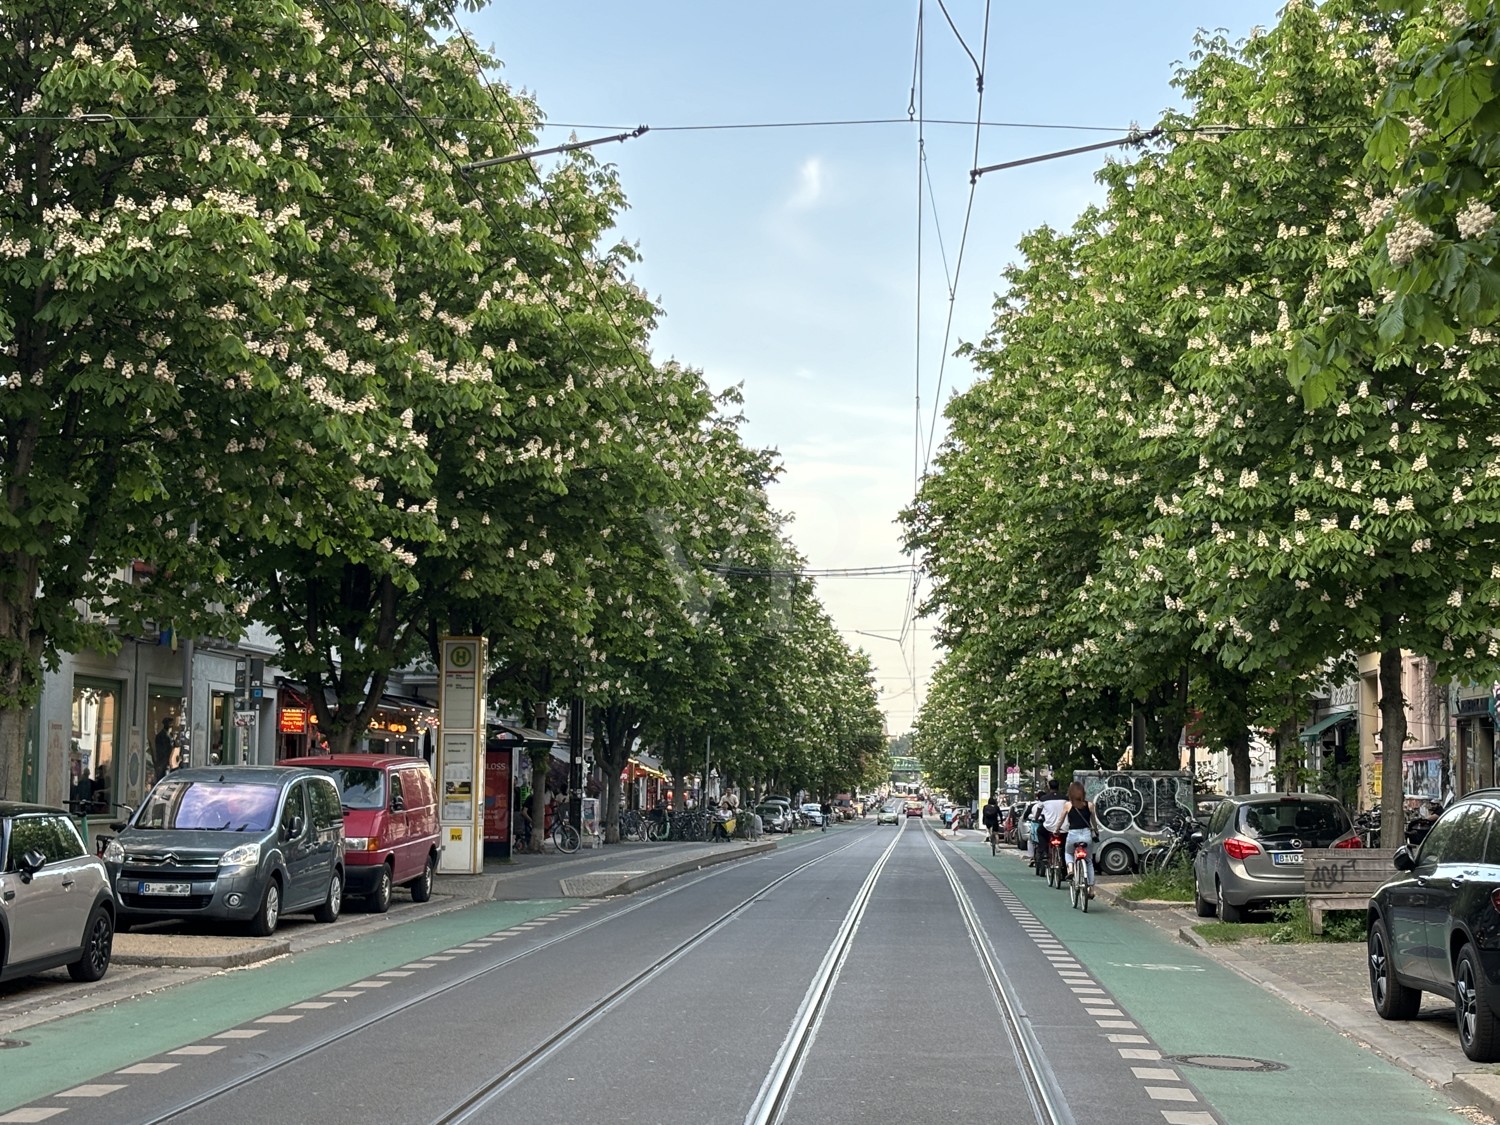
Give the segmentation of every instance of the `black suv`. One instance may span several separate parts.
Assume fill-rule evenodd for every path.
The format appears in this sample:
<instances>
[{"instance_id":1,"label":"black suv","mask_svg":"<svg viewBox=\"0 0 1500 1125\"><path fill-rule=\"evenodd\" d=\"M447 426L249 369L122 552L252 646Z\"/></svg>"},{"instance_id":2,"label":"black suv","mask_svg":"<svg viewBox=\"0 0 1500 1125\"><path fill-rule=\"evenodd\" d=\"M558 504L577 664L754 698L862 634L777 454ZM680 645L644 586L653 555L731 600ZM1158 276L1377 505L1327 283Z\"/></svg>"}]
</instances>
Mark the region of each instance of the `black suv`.
<instances>
[{"instance_id":1,"label":"black suv","mask_svg":"<svg viewBox=\"0 0 1500 1125\"><path fill-rule=\"evenodd\" d=\"M1372 998L1376 1010L1385 1020L1411 1019L1417 1014L1424 990L1455 1001L1461 1046L1470 1059L1481 1062L1500 1061L1500 986L1492 982L1500 981L1500 788L1475 791L1457 800L1439 817L1421 844L1398 847L1392 860L1398 872L1372 895L1369 908L1368 964Z\"/></svg>"}]
</instances>

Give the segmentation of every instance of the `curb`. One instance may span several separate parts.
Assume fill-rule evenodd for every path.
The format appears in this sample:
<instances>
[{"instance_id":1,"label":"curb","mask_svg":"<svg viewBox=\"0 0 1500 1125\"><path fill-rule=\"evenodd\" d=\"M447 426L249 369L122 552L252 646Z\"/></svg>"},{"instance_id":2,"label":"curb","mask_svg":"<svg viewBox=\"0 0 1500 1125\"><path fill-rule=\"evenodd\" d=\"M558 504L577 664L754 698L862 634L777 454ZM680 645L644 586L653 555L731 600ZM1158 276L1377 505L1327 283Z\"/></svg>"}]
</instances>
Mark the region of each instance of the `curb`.
<instances>
[{"instance_id":1,"label":"curb","mask_svg":"<svg viewBox=\"0 0 1500 1125\"><path fill-rule=\"evenodd\" d=\"M776 842L767 842L748 846L741 850L708 855L687 860L625 879L613 887L588 897L611 897L631 894L665 880L703 868L775 851L777 847Z\"/></svg>"},{"instance_id":2,"label":"curb","mask_svg":"<svg viewBox=\"0 0 1500 1125\"><path fill-rule=\"evenodd\" d=\"M111 959L113 963L143 967L204 967L225 969L245 966L287 955L292 952L292 942L288 940L273 941L247 948L220 954L200 954L186 953L176 954L143 952L135 953L116 953Z\"/></svg>"}]
</instances>

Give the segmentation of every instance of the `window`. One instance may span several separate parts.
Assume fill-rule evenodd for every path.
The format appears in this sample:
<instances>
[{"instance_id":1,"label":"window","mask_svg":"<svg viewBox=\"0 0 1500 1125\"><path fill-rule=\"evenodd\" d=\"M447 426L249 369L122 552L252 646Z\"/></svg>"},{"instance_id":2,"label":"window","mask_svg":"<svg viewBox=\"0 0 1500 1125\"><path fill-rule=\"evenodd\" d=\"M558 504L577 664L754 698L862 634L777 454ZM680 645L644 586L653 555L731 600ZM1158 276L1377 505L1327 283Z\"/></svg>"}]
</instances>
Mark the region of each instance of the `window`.
<instances>
[{"instance_id":1,"label":"window","mask_svg":"<svg viewBox=\"0 0 1500 1125\"><path fill-rule=\"evenodd\" d=\"M1421 855L1441 863L1476 864L1482 862L1493 813L1481 804L1468 804L1457 808L1439 820L1423 843ZM1429 853L1428 842L1446 820L1449 824Z\"/></svg>"},{"instance_id":2,"label":"window","mask_svg":"<svg viewBox=\"0 0 1500 1125\"><path fill-rule=\"evenodd\" d=\"M280 791L278 786L207 781L182 781L169 777L154 788L133 823L134 827L146 829L199 829L242 832L261 832L269 828L273 820Z\"/></svg>"},{"instance_id":3,"label":"window","mask_svg":"<svg viewBox=\"0 0 1500 1125\"><path fill-rule=\"evenodd\" d=\"M118 798L118 766L121 758L119 742L121 726L121 689L119 683L76 678L73 689L69 770L70 799L78 803L77 812L108 813ZM140 783L137 776L132 784Z\"/></svg>"},{"instance_id":4,"label":"window","mask_svg":"<svg viewBox=\"0 0 1500 1125\"><path fill-rule=\"evenodd\" d=\"M1465 805L1452 808L1446 812L1435 822L1420 846L1418 857L1418 863L1434 863L1439 862L1452 851L1452 841L1457 828L1459 816L1473 807Z\"/></svg>"},{"instance_id":5,"label":"window","mask_svg":"<svg viewBox=\"0 0 1500 1125\"><path fill-rule=\"evenodd\" d=\"M289 790L279 825L280 836L288 841L298 836L296 820L301 817L301 824L304 829L308 822L305 806L304 785L297 783Z\"/></svg>"},{"instance_id":6,"label":"window","mask_svg":"<svg viewBox=\"0 0 1500 1125\"><path fill-rule=\"evenodd\" d=\"M389 808L393 811L405 811L405 803L402 786L402 780L399 773L392 773L390 777L390 786L391 792Z\"/></svg>"},{"instance_id":7,"label":"window","mask_svg":"<svg viewBox=\"0 0 1500 1125\"><path fill-rule=\"evenodd\" d=\"M338 792L332 780L319 780L307 783L311 801L314 826L319 830L325 830L337 827L342 822L342 810Z\"/></svg>"},{"instance_id":8,"label":"window","mask_svg":"<svg viewBox=\"0 0 1500 1125\"><path fill-rule=\"evenodd\" d=\"M34 849L42 854L47 864L84 856L85 850L77 832L65 817L49 815L30 815L16 818L12 823L10 843L6 871L19 871L20 858Z\"/></svg>"},{"instance_id":9,"label":"window","mask_svg":"<svg viewBox=\"0 0 1500 1125\"><path fill-rule=\"evenodd\" d=\"M149 694L147 703L148 753L148 784L152 784L163 777L171 770L188 764L188 750L181 726L181 693L153 687Z\"/></svg>"}]
</instances>

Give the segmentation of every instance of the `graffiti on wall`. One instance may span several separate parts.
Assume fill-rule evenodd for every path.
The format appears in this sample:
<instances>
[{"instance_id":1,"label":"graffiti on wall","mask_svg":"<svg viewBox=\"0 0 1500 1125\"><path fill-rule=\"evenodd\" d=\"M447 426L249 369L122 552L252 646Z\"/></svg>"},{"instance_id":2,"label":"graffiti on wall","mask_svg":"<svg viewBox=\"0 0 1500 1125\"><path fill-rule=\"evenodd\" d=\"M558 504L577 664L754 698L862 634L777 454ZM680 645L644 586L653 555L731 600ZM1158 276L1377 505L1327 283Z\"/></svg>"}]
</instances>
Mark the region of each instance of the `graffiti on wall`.
<instances>
[{"instance_id":1,"label":"graffiti on wall","mask_svg":"<svg viewBox=\"0 0 1500 1125\"><path fill-rule=\"evenodd\" d=\"M1103 826L1115 832L1136 831L1155 832L1167 828L1180 818L1191 813L1193 806L1193 789L1190 777L1184 773L1155 774L1147 772L1118 771L1093 774L1077 774L1077 779L1083 782L1086 794Z\"/></svg>"}]
</instances>

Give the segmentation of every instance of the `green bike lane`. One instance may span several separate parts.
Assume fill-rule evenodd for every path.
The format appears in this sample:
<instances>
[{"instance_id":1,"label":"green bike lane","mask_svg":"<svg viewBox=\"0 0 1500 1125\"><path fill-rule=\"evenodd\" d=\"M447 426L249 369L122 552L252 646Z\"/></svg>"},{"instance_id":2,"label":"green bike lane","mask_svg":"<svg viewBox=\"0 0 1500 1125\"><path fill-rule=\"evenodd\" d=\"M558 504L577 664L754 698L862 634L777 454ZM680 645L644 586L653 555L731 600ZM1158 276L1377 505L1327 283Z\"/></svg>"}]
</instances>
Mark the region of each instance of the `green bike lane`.
<instances>
[{"instance_id":1,"label":"green bike lane","mask_svg":"<svg viewBox=\"0 0 1500 1125\"><path fill-rule=\"evenodd\" d=\"M1071 907L1068 893L1051 888L1011 855L991 856L987 846L963 845L959 848L1000 879L1068 949L1166 1055L1218 1055L1265 1060L1281 1065L1281 1070L1234 1071L1175 1064L1227 1125L1306 1125L1307 1121L1349 1120L1453 1123L1453 1103L1431 1087L1201 953L1123 909L1107 907L1096 899L1088 915Z\"/></svg>"},{"instance_id":2,"label":"green bike lane","mask_svg":"<svg viewBox=\"0 0 1500 1125\"><path fill-rule=\"evenodd\" d=\"M562 899L507 902L481 902L469 908L406 923L255 966L233 970L137 997L116 1006L100 1008L34 1026L24 1031L25 1045L0 1052L0 1114L130 1065L227 1030L287 1006L462 943L553 913L566 903Z\"/></svg>"}]
</instances>

